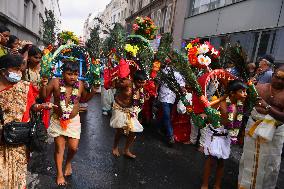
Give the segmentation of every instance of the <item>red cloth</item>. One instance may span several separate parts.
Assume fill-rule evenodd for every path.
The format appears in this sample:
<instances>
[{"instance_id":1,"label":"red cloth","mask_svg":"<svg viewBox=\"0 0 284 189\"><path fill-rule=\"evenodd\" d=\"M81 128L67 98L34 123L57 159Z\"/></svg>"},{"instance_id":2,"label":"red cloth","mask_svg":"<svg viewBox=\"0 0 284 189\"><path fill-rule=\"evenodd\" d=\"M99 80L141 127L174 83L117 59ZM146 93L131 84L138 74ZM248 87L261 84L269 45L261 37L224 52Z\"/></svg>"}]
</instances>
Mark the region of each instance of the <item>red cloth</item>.
<instances>
[{"instance_id":1,"label":"red cloth","mask_svg":"<svg viewBox=\"0 0 284 189\"><path fill-rule=\"evenodd\" d=\"M204 108L208 106L209 102L207 99L207 96L206 89L208 85L208 84L212 78L216 77L219 79L220 83L224 84L226 86L229 80L229 79L233 79L237 78L230 73L225 70L221 69L216 69L212 71L204 74L198 78L198 82L201 87L202 87L202 91L205 97L205 102L202 102L200 96L199 98L195 92L194 91L192 100L193 102L193 109L194 113L198 114L204 112Z\"/></svg>"},{"instance_id":2,"label":"red cloth","mask_svg":"<svg viewBox=\"0 0 284 189\"><path fill-rule=\"evenodd\" d=\"M182 114L178 114L176 105L174 105L173 108L171 116L171 118L173 129L174 137L175 141L180 142L185 142L190 140L191 127L190 122L190 118L188 115ZM163 112L162 108L160 108L158 114L158 120L161 121L162 121L163 116Z\"/></svg>"},{"instance_id":3,"label":"red cloth","mask_svg":"<svg viewBox=\"0 0 284 189\"><path fill-rule=\"evenodd\" d=\"M119 63L118 70L119 70L118 74L119 78L125 78L129 76L130 72L129 64L122 58L121 58Z\"/></svg>"},{"instance_id":4,"label":"red cloth","mask_svg":"<svg viewBox=\"0 0 284 189\"><path fill-rule=\"evenodd\" d=\"M173 109L171 117L173 129L174 137L175 141L180 142L184 142L189 141L190 137L191 129L190 121L190 117L188 115L184 114L178 114L176 104L173 108Z\"/></svg>"},{"instance_id":5,"label":"red cloth","mask_svg":"<svg viewBox=\"0 0 284 189\"><path fill-rule=\"evenodd\" d=\"M142 108L142 113L143 121L147 123L151 123L150 122L152 118L152 106L153 100L151 97L150 99L145 101Z\"/></svg>"},{"instance_id":6,"label":"red cloth","mask_svg":"<svg viewBox=\"0 0 284 189\"><path fill-rule=\"evenodd\" d=\"M46 128L47 130L49 126L50 114L50 110L43 110L43 114L42 119L44 124ZM51 96L50 96L46 98L45 101L46 102L50 102Z\"/></svg>"},{"instance_id":7,"label":"red cloth","mask_svg":"<svg viewBox=\"0 0 284 189\"><path fill-rule=\"evenodd\" d=\"M39 93L38 89L31 84L30 84L28 93L27 97L27 101L26 110L24 113L22 120L22 122L28 122L30 118L30 109L33 104L35 104L36 99Z\"/></svg>"},{"instance_id":8,"label":"red cloth","mask_svg":"<svg viewBox=\"0 0 284 189\"><path fill-rule=\"evenodd\" d=\"M152 80L148 80L145 86L144 87L145 92L149 94L151 96L156 97L157 95L157 86L156 86L154 81Z\"/></svg>"}]
</instances>

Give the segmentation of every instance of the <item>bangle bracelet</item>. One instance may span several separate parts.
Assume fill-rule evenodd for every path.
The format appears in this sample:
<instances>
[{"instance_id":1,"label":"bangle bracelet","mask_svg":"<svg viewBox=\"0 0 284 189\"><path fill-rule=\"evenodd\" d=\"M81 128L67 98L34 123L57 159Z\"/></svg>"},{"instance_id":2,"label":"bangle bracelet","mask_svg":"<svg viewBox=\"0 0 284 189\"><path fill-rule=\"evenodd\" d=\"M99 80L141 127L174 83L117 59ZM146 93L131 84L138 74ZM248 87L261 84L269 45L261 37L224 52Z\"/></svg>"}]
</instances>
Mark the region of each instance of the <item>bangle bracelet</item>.
<instances>
[{"instance_id":1,"label":"bangle bracelet","mask_svg":"<svg viewBox=\"0 0 284 189\"><path fill-rule=\"evenodd\" d=\"M268 104L265 108L266 111L269 111L271 108L270 104L269 106Z\"/></svg>"}]
</instances>

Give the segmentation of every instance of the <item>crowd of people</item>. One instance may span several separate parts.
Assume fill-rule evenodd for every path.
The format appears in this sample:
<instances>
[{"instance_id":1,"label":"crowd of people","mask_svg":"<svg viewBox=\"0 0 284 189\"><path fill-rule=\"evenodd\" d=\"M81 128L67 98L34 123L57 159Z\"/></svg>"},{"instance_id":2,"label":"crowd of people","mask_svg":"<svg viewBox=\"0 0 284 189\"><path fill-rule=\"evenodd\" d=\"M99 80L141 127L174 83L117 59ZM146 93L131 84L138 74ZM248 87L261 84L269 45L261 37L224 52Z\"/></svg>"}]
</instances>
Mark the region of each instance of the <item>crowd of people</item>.
<instances>
[{"instance_id":1,"label":"crowd of people","mask_svg":"<svg viewBox=\"0 0 284 189\"><path fill-rule=\"evenodd\" d=\"M217 162L215 189L221 188L221 183L224 172L224 161L230 157L232 141L237 141L243 148L243 152L239 167L238 189L254 188L265 189L275 189L280 166L282 150L284 139L284 65L274 67L274 58L270 55L265 55L259 59L259 63L247 63L247 69L250 78L250 82L256 86L257 102L251 112L245 112L244 104L248 98L249 88L248 84L243 81L237 68L233 65L228 65L224 69L235 79L227 81L223 94L216 97L217 90L221 85L217 83L210 83L208 87L208 93L206 98L210 99L208 106L218 110L221 118L219 127L213 127L213 122L205 112L199 112L200 118L207 121L205 127L199 127L193 119L193 114L187 114L184 106L180 105L181 95L174 91L168 82L159 82L155 89L157 94L153 97L144 91L150 79L145 70L139 68L131 70L127 64L130 60L119 58L117 76L106 79L104 69L102 69L101 82L102 115L111 115L110 125L115 131L112 153L116 157L120 156L119 142L123 134L127 136L123 154L127 157L133 159L137 157L131 150L136 138L135 133L143 131L145 125L157 126L157 131L164 136L169 147L173 147L174 143L179 142L186 144L198 145L198 150L206 156L203 178L201 189L207 189L213 162ZM30 118L30 111L38 111L51 110L51 115L46 127L50 136L54 138L55 149L54 156L57 173L56 183L59 187L67 184L65 179L72 174L71 162L77 151L81 132L81 126L79 113L80 107L80 98L86 102L92 98L99 88L95 85L90 88L88 84L78 79L80 69L79 64L72 60L65 60L61 67L62 77L45 78L41 74L41 60L43 55L42 51L35 45L10 34L10 30L4 26L0 26L0 118L3 117L0 129L0 188L26 188L27 166L29 158L29 148L24 144L12 145L6 144L2 134L5 125L12 122L28 122ZM187 97L188 102L194 104L195 89L187 84L186 77L171 65L170 61L165 61L161 66L161 72L166 75L173 74L173 80L179 87L182 94ZM229 128L243 126L238 138L230 133ZM63 170L65 145L68 149L65 166ZM110 62L112 57L107 57Z\"/></svg>"},{"instance_id":2,"label":"crowd of people","mask_svg":"<svg viewBox=\"0 0 284 189\"><path fill-rule=\"evenodd\" d=\"M57 176L56 183L59 185L66 185L65 177L72 175L71 161L77 150L80 137L81 127L79 112L79 102L81 97L86 101L92 98L97 90L94 86L87 92L85 83L78 81L79 68L79 64L67 60L61 68L62 72L62 78L49 79L45 77L41 77L41 61L43 54L41 50L30 42L20 42L16 36L10 35L10 30L4 26L0 26L0 68L1 72L0 81L0 104L3 121L1 124L0 167L0 188L7 189L26 188L27 166L30 154L29 149L25 144L11 145L5 143L3 132L5 125L12 122L26 122L30 121L30 111L41 111L53 109L50 121L50 126L47 125L50 136L54 137L55 149L55 162L57 169ZM65 148L66 143L68 147L67 157L64 172L62 167ZM53 103L48 102L49 96L53 96Z\"/></svg>"},{"instance_id":3,"label":"crowd of people","mask_svg":"<svg viewBox=\"0 0 284 189\"><path fill-rule=\"evenodd\" d=\"M125 78L116 79L121 85L102 90L102 111L103 115L112 114L111 121L111 126L117 129L114 141L113 152L114 157L120 155L117 145L120 137L124 130L128 134L128 138L124 151L125 154L132 158L136 157L133 153L129 151L129 145L133 144L134 138L131 132L141 132L143 129L137 121L138 120L144 125L148 125L147 120L152 120L151 127L155 127L158 133L164 136L166 143L169 147L173 147L173 143L180 142L187 144L197 145L199 151L205 155L206 159L204 169L202 188L207 188L213 162L216 161L217 165L215 188L221 188L221 184L224 167L224 160L230 157L232 141L237 142L243 149L243 153L240 162L239 173L238 188L275 188L280 167L282 150L284 140L283 129L283 120L284 116L283 107L284 77L284 65L275 65L273 55L266 55L259 58L258 63L253 63L247 62L245 68L248 74L250 83L256 85L257 101L251 113L246 111L245 104L248 99L249 85L239 76L241 75L234 64L228 64L222 69L225 70L236 78L228 82L223 94L217 98L216 95L219 83L210 83L208 86L207 96L210 101L210 106L216 109L220 112L221 122L220 127L214 128L209 120L206 124L206 127L201 128L195 125L190 115L182 114L179 105L180 96L165 82L161 82L157 89L157 95L155 99L144 96L145 101L141 107L139 115L133 110L128 109L135 107L134 103L130 104L130 95L137 86L134 75L133 84ZM174 78L184 94L192 93L191 97L194 92L190 86L187 86L184 76L176 70L173 73ZM231 125L242 125L242 128L238 135L233 138L228 129ZM173 66L167 63L161 67L161 71L167 74ZM133 113L131 117L133 125L129 125L128 113ZM147 79L142 77L137 81L142 84ZM205 120L207 115L201 112L201 117ZM114 109L111 114L111 106Z\"/></svg>"}]
</instances>

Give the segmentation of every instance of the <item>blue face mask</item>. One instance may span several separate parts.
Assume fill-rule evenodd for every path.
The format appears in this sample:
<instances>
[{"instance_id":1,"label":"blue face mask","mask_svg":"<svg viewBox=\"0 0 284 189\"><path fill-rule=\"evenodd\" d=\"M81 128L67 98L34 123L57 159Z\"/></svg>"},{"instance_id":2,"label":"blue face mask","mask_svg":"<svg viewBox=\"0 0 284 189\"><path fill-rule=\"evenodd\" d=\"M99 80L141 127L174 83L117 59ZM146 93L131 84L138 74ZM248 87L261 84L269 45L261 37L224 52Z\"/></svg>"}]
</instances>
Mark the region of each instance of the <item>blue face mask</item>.
<instances>
[{"instance_id":1,"label":"blue face mask","mask_svg":"<svg viewBox=\"0 0 284 189\"><path fill-rule=\"evenodd\" d=\"M7 72L9 73L8 76L6 74L5 76L8 81L14 83L16 83L20 81L22 77L22 74L18 74L13 72Z\"/></svg>"}]
</instances>

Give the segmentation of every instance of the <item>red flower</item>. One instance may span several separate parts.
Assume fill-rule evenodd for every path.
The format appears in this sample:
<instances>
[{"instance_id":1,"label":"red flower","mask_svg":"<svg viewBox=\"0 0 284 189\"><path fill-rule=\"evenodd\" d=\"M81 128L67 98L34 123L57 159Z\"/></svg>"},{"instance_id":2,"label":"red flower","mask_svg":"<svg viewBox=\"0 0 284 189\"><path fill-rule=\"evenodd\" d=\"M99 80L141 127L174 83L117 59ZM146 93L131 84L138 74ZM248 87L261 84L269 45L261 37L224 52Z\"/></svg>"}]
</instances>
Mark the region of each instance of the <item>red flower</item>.
<instances>
[{"instance_id":1,"label":"red flower","mask_svg":"<svg viewBox=\"0 0 284 189\"><path fill-rule=\"evenodd\" d=\"M132 29L136 31L140 28L139 27L137 24L133 24Z\"/></svg>"},{"instance_id":2,"label":"red flower","mask_svg":"<svg viewBox=\"0 0 284 189\"><path fill-rule=\"evenodd\" d=\"M200 39L198 38L195 39L190 42L193 44L201 42L200 41Z\"/></svg>"},{"instance_id":3,"label":"red flower","mask_svg":"<svg viewBox=\"0 0 284 189\"><path fill-rule=\"evenodd\" d=\"M155 71L153 70L150 75L151 78L153 79L157 77L157 71Z\"/></svg>"},{"instance_id":4,"label":"red flower","mask_svg":"<svg viewBox=\"0 0 284 189\"><path fill-rule=\"evenodd\" d=\"M111 51L113 53L117 52L116 51L116 48L112 48Z\"/></svg>"},{"instance_id":5,"label":"red flower","mask_svg":"<svg viewBox=\"0 0 284 189\"><path fill-rule=\"evenodd\" d=\"M192 47L194 48L190 48L188 52L188 54L192 56L196 56L196 55L198 51L197 47Z\"/></svg>"},{"instance_id":6,"label":"red flower","mask_svg":"<svg viewBox=\"0 0 284 189\"><path fill-rule=\"evenodd\" d=\"M188 56L189 60L189 63L193 66L197 67L198 65L198 60L196 56L192 56L190 55Z\"/></svg>"},{"instance_id":7,"label":"red flower","mask_svg":"<svg viewBox=\"0 0 284 189\"><path fill-rule=\"evenodd\" d=\"M144 87L146 93L147 93L151 96L157 96L157 88L154 81L153 80L149 80Z\"/></svg>"}]
</instances>

